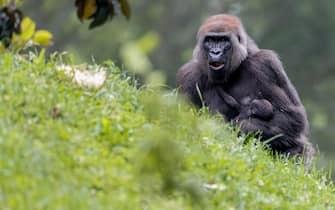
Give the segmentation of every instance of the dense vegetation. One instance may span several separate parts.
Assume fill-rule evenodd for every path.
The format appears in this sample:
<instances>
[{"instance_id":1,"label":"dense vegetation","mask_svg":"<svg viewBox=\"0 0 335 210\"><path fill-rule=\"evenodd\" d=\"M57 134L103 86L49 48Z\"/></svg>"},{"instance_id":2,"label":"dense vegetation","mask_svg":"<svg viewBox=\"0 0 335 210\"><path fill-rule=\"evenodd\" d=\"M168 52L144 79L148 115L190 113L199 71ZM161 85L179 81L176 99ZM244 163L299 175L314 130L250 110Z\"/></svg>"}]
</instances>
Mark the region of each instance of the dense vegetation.
<instances>
[{"instance_id":1,"label":"dense vegetation","mask_svg":"<svg viewBox=\"0 0 335 210\"><path fill-rule=\"evenodd\" d=\"M100 66L81 65L71 68L93 72L105 70L107 76L103 87L90 88L73 81L72 72L62 70L63 58L54 56L46 63L43 53L39 55L31 54L24 57L5 53L0 58L0 209L187 209L335 209L334 186L328 182L328 175L313 168L307 175L304 171L303 166L294 164L286 160L277 160L268 155L261 145L246 137L238 138L235 131L224 123L220 116L210 116L206 110L197 111L180 100L174 91L166 92L144 87L138 89L135 82L109 61Z\"/></svg>"},{"instance_id":2,"label":"dense vegetation","mask_svg":"<svg viewBox=\"0 0 335 210\"><path fill-rule=\"evenodd\" d=\"M52 1L38 0L30 0L23 3L22 11L36 21L38 27L49 30L54 36L54 44L51 50L68 51L75 55L80 62L85 62L93 58L99 62L111 58L119 65L125 65L128 71L141 71L152 69L156 73L164 73L170 86L175 87L175 75L178 68L190 58L194 46L197 29L203 20L210 15L225 12L237 15L242 18L248 33L253 37L261 48L272 49L278 52L290 78L296 87L308 112L311 129L311 141L319 147L321 152L330 161L335 160L335 142L333 138L335 134L335 114L334 109L335 87L334 82L335 74L334 67L335 43L333 39L335 33L332 29L335 25L335 14L333 10L335 6L335 0L324 0L320 1L310 0L299 1L285 0L209 0L205 1L197 0L182 1L176 0L157 0L153 1L143 0L129 0L132 10L132 14L129 21L120 16L100 27L90 31L87 28L89 23L82 24L78 21L73 1L65 0ZM145 37L151 37L151 50L142 42ZM38 10L35 5L40 5ZM136 64L134 69L132 63Z\"/></svg>"}]
</instances>

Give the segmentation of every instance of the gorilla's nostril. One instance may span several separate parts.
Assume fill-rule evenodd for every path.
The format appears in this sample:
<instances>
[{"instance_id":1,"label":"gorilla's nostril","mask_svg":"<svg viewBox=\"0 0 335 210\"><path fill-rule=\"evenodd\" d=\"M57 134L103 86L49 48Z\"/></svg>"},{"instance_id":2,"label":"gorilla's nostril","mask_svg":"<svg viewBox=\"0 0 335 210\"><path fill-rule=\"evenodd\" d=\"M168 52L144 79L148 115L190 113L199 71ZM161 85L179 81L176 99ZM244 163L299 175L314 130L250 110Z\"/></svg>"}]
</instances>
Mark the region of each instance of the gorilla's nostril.
<instances>
[{"instance_id":1,"label":"gorilla's nostril","mask_svg":"<svg viewBox=\"0 0 335 210\"><path fill-rule=\"evenodd\" d=\"M221 55L222 53L222 51L218 49L214 49L210 51L210 54L217 56Z\"/></svg>"}]
</instances>

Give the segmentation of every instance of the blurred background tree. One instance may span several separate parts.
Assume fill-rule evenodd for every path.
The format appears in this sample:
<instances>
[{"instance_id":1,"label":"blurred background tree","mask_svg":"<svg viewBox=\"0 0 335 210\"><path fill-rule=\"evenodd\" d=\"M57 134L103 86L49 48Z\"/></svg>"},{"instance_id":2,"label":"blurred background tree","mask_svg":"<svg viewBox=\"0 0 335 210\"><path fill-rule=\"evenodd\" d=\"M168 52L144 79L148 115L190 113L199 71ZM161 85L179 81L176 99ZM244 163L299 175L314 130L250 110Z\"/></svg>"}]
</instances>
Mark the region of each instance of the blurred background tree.
<instances>
[{"instance_id":1,"label":"blurred background tree","mask_svg":"<svg viewBox=\"0 0 335 210\"><path fill-rule=\"evenodd\" d=\"M312 0L299 1L283 0L210 0L206 1L194 0L185 1L173 0L166 1L162 0L129 0L132 11L132 17L129 22L121 16L105 25L91 30L87 29L89 23L79 24L74 6L74 1L64 0L53 1L37 0L24 1L22 10L36 21L38 25L52 32L54 36L54 44L49 50L68 51L72 53L76 62L81 62L91 60L99 63L107 59L111 59L128 70L135 72L150 72L152 78L160 78L163 82L162 72L166 77L167 85L175 87L175 74L178 68L190 58L196 41L195 38L197 29L203 20L210 15L221 13L230 13L240 16L248 32L256 41L261 48L273 49L280 55L286 68L287 73L297 88L308 111L311 127L311 139L325 155L327 162L335 159L335 143L333 139L335 135L335 82L335 42L334 38L335 15L333 11L335 1L331 0L316 1Z\"/></svg>"}]
</instances>

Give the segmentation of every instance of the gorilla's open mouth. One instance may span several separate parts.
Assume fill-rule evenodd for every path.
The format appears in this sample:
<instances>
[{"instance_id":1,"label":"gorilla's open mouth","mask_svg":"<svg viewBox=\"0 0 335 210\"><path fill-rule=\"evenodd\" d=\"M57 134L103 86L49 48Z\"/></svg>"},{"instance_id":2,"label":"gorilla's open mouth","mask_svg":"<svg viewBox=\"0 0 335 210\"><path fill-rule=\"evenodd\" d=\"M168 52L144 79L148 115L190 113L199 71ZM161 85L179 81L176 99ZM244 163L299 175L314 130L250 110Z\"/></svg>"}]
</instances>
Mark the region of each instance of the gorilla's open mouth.
<instances>
[{"instance_id":1,"label":"gorilla's open mouth","mask_svg":"<svg viewBox=\"0 0 335 210\"><path fill-rule=\"evenodd\" d=\"M221 62L210 62L209 65L210 68L214 70L221 70L223 67L224 69L225 63Z\"/></svg>"}]
</instances>

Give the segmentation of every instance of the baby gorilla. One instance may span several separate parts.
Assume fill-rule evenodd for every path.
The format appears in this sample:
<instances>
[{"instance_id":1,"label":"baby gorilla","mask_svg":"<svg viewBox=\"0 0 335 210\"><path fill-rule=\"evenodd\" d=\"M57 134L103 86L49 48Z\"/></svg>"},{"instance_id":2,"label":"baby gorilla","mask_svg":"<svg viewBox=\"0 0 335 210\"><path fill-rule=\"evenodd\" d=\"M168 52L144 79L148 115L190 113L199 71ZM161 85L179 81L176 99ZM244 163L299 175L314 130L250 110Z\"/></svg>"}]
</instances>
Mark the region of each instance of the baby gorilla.
<instances>
[{"instance_id":1,"label":"baby gorilla","mask_svg":"<svg viewBox=\"0 0 335 210\"><path fill-rule=\"evenodd\" d=\"M244 98L246 99L242 99L242 102L240 108L240 114L234 119L238 121L252 117L260 119L267 121L271 119L273 117L274 111L272 104L267 100L265 99L254 99L252 100L248 97Z\"/></svg>"},{"instance_id":2,"label":"baby gorilla","mask_svg":"<svg viewBox=\"0 0 335 210\"><path fill-rule=\"evenodd\" d=\"M218 89L217 91L220 98L224 101L227 106L228 107L233 110L237 113L237 116L233 118L232 119L231 121L236 123L242 120L246 120L250 118L256 118L265 121L270 121L272 118L274 114L274 108L272 104L267 100L263 98L261 100L260 98L256 99L251 99L251 97L247 96L242 99L240 103L234 98L225 91L222 89ZM209 97L211 97L211 95L205 94L204 95L205 99ZM215 110L211 110L211 111L215 113Z\"/></svg>"}]
</instances>

